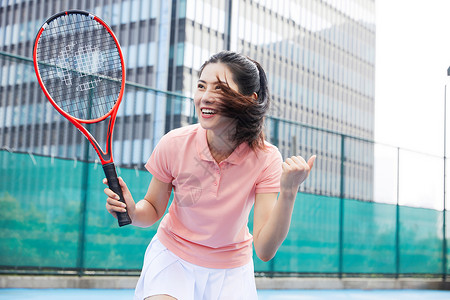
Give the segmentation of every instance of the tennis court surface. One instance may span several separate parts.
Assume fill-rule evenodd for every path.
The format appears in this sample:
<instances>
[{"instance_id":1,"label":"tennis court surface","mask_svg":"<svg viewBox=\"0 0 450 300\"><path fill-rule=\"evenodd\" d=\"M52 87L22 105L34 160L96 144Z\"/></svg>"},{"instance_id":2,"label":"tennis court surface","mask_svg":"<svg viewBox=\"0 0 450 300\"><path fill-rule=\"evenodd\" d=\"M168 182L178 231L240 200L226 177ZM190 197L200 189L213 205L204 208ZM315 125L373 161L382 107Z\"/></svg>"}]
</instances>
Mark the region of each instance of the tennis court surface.
<instances>
[{"instance_id":1,"label":"tennis court surface","mask_svg":"<svg viewBox=\"0 0 450 300\"><path fill-rule=\"evenodd\" d=\"M258 290L259 300L291 300L295 299L306 300L373 300L377 299L388 300L446 300L450 299L450 291L420 290ZM0 289L0 300L12 299L41 300L54 300L58 299L71 300L79 299L88 300L92 299L99 300L116 300L133 299L134 290L130 289L121 289L117 290L107 289Z\"/></svg>"}]
</instances>

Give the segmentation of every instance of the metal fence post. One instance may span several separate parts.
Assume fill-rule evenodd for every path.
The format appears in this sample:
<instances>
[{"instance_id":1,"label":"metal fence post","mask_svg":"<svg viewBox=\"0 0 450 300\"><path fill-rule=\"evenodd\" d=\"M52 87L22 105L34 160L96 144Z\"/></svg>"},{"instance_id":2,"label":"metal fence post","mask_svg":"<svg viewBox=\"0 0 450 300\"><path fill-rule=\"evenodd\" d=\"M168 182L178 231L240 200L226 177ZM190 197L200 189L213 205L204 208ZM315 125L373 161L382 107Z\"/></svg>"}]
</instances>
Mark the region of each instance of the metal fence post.
<instances>
[{"instance_id":1,"label":"metal fence post","mask_svg":"<svg viewBox=\"0 0 450 300\"><path fill-rule=\"evenodd\" d=\"M273 131L274 135L272 138L272 143L277 147L279 147L279 120L274 119Z\"/></svg>"},{"instance_id":2,"label":"metal fence post","mask_svg":"<svg viewBox=\"0 0 450 300\"><path fill-rule=\"evenodd\" d=\"M339 278L342 278L343 274L343 254L344 224L344 199L345 195L344 191L345 187L345 168L344 170L345 164L345 136L341 134L341 155L340 178L340 188L339 221L339 268L338 270L339 274Z\"/></svg>"},{"instance_id":3,"label":"metal fence post","mask_svg":"<svg viewBox=\"0 0 450 300\"><path fill-rule=\"evenodd\" d=\"M87 140L85 140L84 155L84 159L82 172L81 184L80 207L79 229L78 236L78 249L76 266L78 275L81 276L84 274L85 235L86 223L86 210L88 194L89 172L89 148L90 146Z\"/></svg>"},{"instance_id":4,"label":"metal fence post","mask_svg":"<svg viewBox=\"0 0 450 300\"><path fill-rule=\"evenodd\" d=\"M400 244L400 217L399 196L399 190L400 168L400 149L401 148L397 147L397 185L396 206L396 217L395 238L395 278L399 278L400 268L400 248L399 250Z\"/></svg>"},{"instance_id":5,"label":"metal fence post","mask_svg":"<svg viewBox=\"0 0 450 300\"><path fill-rule=\"evenodd\" d=\"M447 280L446 279L447 271L447 252L446 229L446 109L447 111L446 104L446 84L444 87L444 155L443 160L444 168L443 173L444 171L443 193L443 235L442 256L443 262L443 281ZM447 71L447 75L450 75L450 66Z\"/></svg>"},{"instance_id":6,"label":"metal fence post","mask_svg":"<svg viewBox=\"0 0 450 300\"><path fill-rule=\"evenodd\" d=\"M277 147L279 147L279 120L273 119L273 136L271 136L271 142ZM272 278L274 275L276 264L275 262L276 256L270 260L270 272Z\"/></svg>"},{"instance_id":7,"label":"metal fence post","mask_svg":"<svg viewBox=\"0 0 450 300\"><path fill-rule=\"evenodd\" d=\"M443 258L443 281L446 281L447 269L447 263L448 265L447 258L447 249L446 228L446 192L445 188L446 182L446 168L445 166L446 162L446 158L444 155L444 186L443 213L443 244L442 248L443 248L442 252Z\"/></svg>"}]
</instances>

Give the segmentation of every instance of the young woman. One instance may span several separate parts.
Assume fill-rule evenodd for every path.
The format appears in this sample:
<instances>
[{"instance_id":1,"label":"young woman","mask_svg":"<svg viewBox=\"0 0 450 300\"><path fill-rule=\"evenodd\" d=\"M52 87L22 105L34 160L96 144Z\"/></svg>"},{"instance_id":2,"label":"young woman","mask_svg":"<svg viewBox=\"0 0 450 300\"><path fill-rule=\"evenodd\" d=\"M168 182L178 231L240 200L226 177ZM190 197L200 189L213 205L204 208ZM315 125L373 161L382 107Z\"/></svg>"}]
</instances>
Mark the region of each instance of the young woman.
<instances>
[{"instance_id":1,"label":"young woman","mask_svg":"<svg viewBox=\"0 0 450 300\"><path fill-rule=\"evenodd\" d=\"M264 140L263 129L264 117L269 107L268 85L264 70L257 62L237 53L224 51L213 56L202 65L194 99L196 111L199 117L199 123L173 130L164 136L157 145L145 166L153 176L144 199L135 203L124 181L119 178L127 206L119 202L116 195L109 189L105 189L107 197L106 209L113 215L126 208L135 226L149 227L163 217L172 189L174 193L174 200L159 226L157 233L147 248L142 271L135 292L135 299L257 299L252 258L252 241L258 258L266 262L273 257L288 233L294 203L299 186L308 176L315 160L313 155L307 162L300 156L294 156L283 161L277 148ZM249 232L247 225L249 214L254 204L253 237Z\"/></svg>"}]
</instances>

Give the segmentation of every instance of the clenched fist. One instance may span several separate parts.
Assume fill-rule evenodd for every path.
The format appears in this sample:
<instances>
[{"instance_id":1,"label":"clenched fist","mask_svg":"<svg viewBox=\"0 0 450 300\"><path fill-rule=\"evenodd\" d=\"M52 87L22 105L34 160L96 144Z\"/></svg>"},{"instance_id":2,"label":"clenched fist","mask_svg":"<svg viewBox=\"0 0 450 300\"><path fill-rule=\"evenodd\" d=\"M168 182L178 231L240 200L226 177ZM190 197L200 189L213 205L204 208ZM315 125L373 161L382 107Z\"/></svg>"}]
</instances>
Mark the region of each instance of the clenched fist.
<instances>
[{"instance_id":1,"label":"clenched fist","mask_svg":"<svg viewBox=\"0 0 450 300\"><path fill-rule=\"evenodd\" d=\"M314 164L316 157L315 155L311 156L307 163L304 158L300 156L293 156L285 160L282 164L281 187L281 191L286 192L293 193L297 193L298 189L300 185L308 176Z\"/></svg>"}]
</instances>

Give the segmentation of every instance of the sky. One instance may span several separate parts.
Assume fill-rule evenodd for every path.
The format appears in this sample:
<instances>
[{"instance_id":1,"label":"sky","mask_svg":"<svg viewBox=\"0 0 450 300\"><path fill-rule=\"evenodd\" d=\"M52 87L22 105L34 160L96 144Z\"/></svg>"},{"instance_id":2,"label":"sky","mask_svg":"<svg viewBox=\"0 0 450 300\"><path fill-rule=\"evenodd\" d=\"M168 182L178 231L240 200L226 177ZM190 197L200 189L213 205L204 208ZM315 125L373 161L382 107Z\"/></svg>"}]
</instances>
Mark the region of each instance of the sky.
<instances>
[{"instance_id":1,"label":"sky","mask_svg":"<svg viewBox=\"0 0 450 300\"><path fill-rule=\"evenodd\" d=\"M402 148L400 156L399 204L439 209L443 208L443 169L442 158L444 154L444 103L446 98L450 101L450 79L447 75L447 70L450 65L450 0L376 0L376 37L375 114L375 141ZM386 203L396 199L397 185L396 173L397 155L395 148L379 146L375 148L375 199ZM450 125L450 108L447 110L447 124ZM447 125L447 142L450 138L449 127ZM416 153L421 152L434 155L441 158ZM446 84L448 92L446 97L445 92ZM450 208L448 199L446 209Z\"/></svg>"},{"instance_id":2,"label":"sky","mask_svg":"<svg viewBox=\"0 0 450 300\"><path fill-rule=\"evenodd\" d=\"M375 140L393 145L442 156L443 152L444 89L446 84L450 83L450 77L447 78L447 69L450 65L450 1L446 0L376 0L376 45Z\"/></svg>"}]
</instances>

